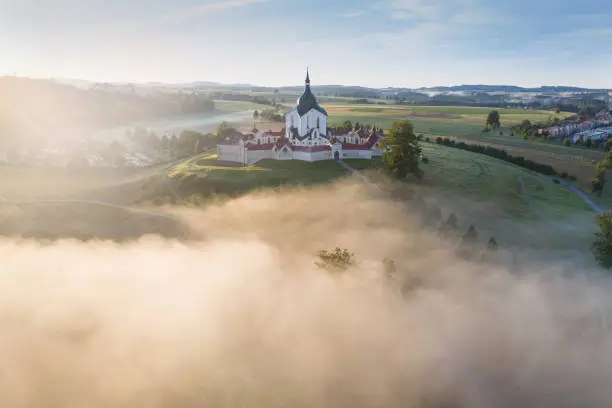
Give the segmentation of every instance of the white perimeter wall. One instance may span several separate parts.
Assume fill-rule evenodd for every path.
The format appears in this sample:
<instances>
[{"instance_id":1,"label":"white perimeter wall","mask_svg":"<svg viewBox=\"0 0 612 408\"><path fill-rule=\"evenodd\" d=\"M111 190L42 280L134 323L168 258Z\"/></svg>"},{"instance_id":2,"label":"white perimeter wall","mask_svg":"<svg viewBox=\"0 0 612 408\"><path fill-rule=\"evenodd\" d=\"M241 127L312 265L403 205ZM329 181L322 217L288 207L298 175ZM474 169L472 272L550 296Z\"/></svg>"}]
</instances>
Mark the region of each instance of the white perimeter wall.
<instances>
[{"instance_id":1,"label":"white perimeter wall","mask_svg":"<svg viewBox=\"0 0 612 408\"><path fill-rule=\"evenodd\" d=\"M293 152L293 159L298 160L312 162L317 161L328 160L332 159L330 151L314 152L303 152L297 151L299 152Z\"/></svg>"},{"instance_id":2,"label":"white perimeter wall","mask_svg":"<svg viewBox=\"0 0 612 408\"><path fill-rule=\"evenodd\" d=\"M243 154L243 150L242 146L238 145L217 145L217 152L218 160L225 161L237 162L242 163L244 162Z\"/></svg>"},{"instance_id":3,"label":"white perimeter wall","mask_svg":"<svg viewBox=\"0 0 612 408\"><path fill-rule=\"evenodd\" d=\"M261 150L247 151L247 163L250 165L256 163L261 160L264 159L272 159L274 158L274 154L273 150L269 149L271 150Z\"/></svg>"},{"instance_id":4,"label":"white perimeter wall","mask_svg":"<svg viewBox=\"0 0 612 408\"><path fill-rule=\"evenodd\" d=\"M356 158L371 159L372 157L372 151L370 150L344 150L343 153L343 157L346 158Z\"/></svg>"}]
</instances>

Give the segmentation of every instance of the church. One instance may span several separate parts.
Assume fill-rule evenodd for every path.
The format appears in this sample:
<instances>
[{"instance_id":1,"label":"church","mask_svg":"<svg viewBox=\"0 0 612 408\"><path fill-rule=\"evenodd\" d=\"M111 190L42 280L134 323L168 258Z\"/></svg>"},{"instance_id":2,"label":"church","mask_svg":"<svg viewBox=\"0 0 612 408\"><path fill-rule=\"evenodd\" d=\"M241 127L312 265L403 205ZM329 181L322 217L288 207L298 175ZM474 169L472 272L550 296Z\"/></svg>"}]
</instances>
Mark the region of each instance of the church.
<instances>
[{"instance_id":1,"label":"church","mask_svg":"<svg viewBox=\"0 0 612 408\"><path fill-rule=\"evenodd\" d=\"M345 158L357 158L370 159L382 155L383 149L379 144L385 138L383 130L375 130L358 129L354 131L333 132L328 126L328 114L319 104L311 89L310 76L307 71L304 91L297 101L296 105L285 116L285 128L279 132L269 132L257 131L246 134L238 132L229 136L221 143L217 147L218 160L237 162L247 165L252 165L263 159L286 160L299 160L311 162L326 160L339 160Z\"/></svg>"}]
</instances>

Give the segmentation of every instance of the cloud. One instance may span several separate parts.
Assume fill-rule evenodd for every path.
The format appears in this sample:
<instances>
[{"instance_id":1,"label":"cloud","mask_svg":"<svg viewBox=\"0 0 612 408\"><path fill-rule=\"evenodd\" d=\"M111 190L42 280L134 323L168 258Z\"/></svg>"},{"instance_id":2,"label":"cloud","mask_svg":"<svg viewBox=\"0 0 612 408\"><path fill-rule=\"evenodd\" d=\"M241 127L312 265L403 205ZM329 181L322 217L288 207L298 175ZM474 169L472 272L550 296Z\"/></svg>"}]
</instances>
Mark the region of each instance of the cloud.
<instances>
[{"instance_id":1,"label":"cloud","mask_svg":"<svg viewBox=\"0 0 612 408\"><path fill-rule=\"evenodd\" d=\"M356 11L354 12L347 12L343 14L342 15L343 18L354 18L359 17L365 14L365 11Z\"/></svg>"},{"instance_id":2,"label":"cloud","mask_svg":"<svg viewBox=\"0 0 612 408\"><path fill-rule=\"evenodd\" d=\"M180 9L170 12L155 19L155 23L174 22L178 22L210 14L229 9L237 8L267 1L268 0L221 0L223 1L210 2L194 7Z\"/></svg>"}]
</instances>

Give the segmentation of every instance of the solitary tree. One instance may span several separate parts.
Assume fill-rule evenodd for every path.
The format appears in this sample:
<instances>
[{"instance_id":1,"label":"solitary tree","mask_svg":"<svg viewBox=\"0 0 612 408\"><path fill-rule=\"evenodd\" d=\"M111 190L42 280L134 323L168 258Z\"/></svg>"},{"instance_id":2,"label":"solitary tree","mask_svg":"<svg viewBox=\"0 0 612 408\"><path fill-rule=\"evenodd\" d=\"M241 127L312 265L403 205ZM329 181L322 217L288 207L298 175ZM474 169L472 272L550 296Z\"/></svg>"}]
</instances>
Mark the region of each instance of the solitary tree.
<instances>
[{"instance_id":1,"label":"solitary tree","mask_svg":"<svg viewBox=\"0 0 612 408\"><path fill-rule=\"evenodd\" d=\"M318 253L318 259L315 263L317 266L328 271L332 272L345 271L356 264L356 260L355 255L346 249L336 248L332 251L323 250Z\"/></svg>"},{"instance_id":2,"label":"solitary tree","mask_svg":"<svg viewBox=\"0 0 612 408\"><path fill-rule=\"evenodd\" d=\"M470 225L468 232L464 235L462 237L462 242L471 244L477 242L478 236L474 226Z\"/></svg>"},{"instance_id":3,"label":"solitary tree","mask_svg":"<svg viewBox=\"0 0 612 408\"><path fill-rule=\"evenodd\" d=\"M388 136L382 143L385 150L383 154L383 162L388 172L394 177L400 179L404 179L407 175L411 173L421 179L423 173L419 167L419 158L421 154L421 148L414 133L413 126L409 120L401 120L399 121L394 121Z\"/></svg>"},{"instance_id":4,"label":"solitary tree","mask_svg":"<svg viewBox=\"0 0 612 408\"><path fill-rule=\"evenodd\" d=\"M604 268L612 268L612 212L607 212L597 216L596 221L599 230L596 234L595 240L592 245L592 250L597 261Z\"/></svg>"},{"instance_id":5,"label":"solitary tree","mask_svg":"<svg viewBox=\"0 0 612 408\"><path fill-rule=\"evenodd\" d=\"M488 243L487 249L492 252L497 252L498 248L498 245L496 241L493 237L491 237Z\"/></svg>"},{"instance_id":6,"label":"solitary tree","mask_svg":"<svg viewBox=\"0 0 612 408\"><path fill-rule=\"evenodd\" d=\"M500 118L499 112L496 110L492 110L488 115L486 122L486 128L488 128L497 129L501 127Z\"/></svg>"}]
</instances>

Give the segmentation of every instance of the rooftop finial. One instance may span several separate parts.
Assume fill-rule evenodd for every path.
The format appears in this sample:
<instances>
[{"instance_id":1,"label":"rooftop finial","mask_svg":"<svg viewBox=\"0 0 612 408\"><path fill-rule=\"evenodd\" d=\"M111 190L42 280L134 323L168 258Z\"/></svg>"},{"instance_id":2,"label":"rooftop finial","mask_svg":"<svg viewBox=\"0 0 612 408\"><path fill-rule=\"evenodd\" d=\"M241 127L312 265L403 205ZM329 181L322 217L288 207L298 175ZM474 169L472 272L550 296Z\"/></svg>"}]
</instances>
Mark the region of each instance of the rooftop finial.
<instances>
[{"instance_id":1,"label":"rooftop finial","mask_svg":"<svg viewBox=\"0 0 612 408\"><path fill-rule=\"evenodd\" d=\"M310 85L309 70L307 66L306 84L306 85Z\"/></svg>"}]
</instances>

